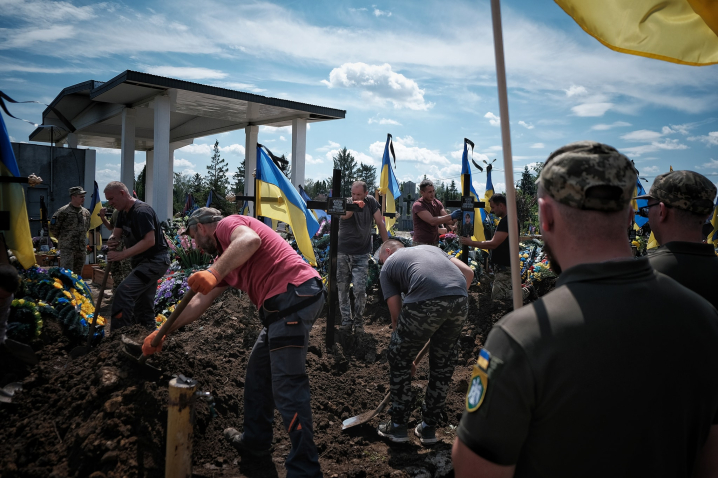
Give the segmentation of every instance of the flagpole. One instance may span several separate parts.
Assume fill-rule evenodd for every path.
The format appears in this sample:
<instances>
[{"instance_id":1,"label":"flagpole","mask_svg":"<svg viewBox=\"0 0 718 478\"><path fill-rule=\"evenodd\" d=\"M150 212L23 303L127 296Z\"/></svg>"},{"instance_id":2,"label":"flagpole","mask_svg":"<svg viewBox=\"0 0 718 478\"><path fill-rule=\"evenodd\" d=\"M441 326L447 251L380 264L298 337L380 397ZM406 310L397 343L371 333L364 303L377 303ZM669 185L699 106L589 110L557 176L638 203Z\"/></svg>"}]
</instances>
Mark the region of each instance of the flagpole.
<instances>
[{"instance_id":1,"label":"flagpole","mask_svg":"<svg viewBox=\"0 0 718 478\"><path fill-rule=\"evenodd\" d=\"M504 162L507 202L507 209L508 221L511 270L511 277L514 311L523 306L523 300L521 292L521 286L519 262L518 228L516 198L516 194L513 179L513 166L511 146L510 129L506 78L504 58L502 26L500 4L500 0L491 0L492 17L494 40L497 79Z\"/></svg>"}]
</instances>

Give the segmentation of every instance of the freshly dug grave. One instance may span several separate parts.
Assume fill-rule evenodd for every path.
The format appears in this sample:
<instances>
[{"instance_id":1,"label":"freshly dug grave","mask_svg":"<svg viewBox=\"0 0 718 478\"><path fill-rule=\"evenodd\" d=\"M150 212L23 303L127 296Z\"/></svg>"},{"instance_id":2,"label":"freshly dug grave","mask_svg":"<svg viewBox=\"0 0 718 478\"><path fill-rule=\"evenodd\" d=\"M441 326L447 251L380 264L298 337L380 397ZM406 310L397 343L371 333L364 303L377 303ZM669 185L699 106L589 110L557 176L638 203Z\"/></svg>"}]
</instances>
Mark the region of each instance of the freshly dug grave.
<instances>
[{"instance_id":1,"label":"freshly dug grave","mask_svg":"<svg viewBox=\"0 0 718 478\"><path fill-rule=\"evenodd\" d=\"M247 359L260 328L256 310L242 293L229 290L198 320L168 337L162 351L150 360L163 371L160 375L148 373L123 354L120 334L114 334L86 356L71 360L68 354L73 345L59 333L59 327L49 324L44 343L35 343L41 363L31 369L13 361L3 372L3 381L22 380L24 390L16 395L12 404L0 404L2 439L0 445L0 477L164 477L164 471L168 391L166 386L173 375L181 374L199 381L198 390L209 392L214 402L196 401L193 450L193 477L285 477L283 463L291 444L276 411L274 454L265 460L242 458L222 437L226 427L243 428L243 392ZM463 408L471 367L492 325L510 309L510 303L492 302L486 288L470 292L470 313L460 340L459 357L446 405L446 419L436 433L441 442L432 448L423 448L413 436L410 445L390 446L376 435L375 427L386 414L346 431L341 431L341 421L377 407L388 390L389 369L386 350L390 333L388 308L371 293L367 306L366 335L337 336L335 349L328 353L325 344L326 307L311 333L307 367L310 378L316 442L325 476L450 476L451 472L450 449ZM428 364L422 363L412 384L417 398L409 425L412 429L418 423L420 401L427 382ZM121 331L139 342L147 333L138 327Z\"/></svg>"}]
</instances>

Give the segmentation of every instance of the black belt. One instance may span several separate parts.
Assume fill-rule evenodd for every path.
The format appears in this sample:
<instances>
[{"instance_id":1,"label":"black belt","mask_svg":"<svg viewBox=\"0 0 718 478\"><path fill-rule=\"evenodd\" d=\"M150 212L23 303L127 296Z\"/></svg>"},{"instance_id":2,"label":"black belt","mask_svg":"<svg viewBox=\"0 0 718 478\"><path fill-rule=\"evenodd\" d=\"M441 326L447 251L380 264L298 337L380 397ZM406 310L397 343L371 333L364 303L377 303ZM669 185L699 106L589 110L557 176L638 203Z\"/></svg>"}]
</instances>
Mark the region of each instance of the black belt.
<instances>
[{"instance_id":1,"label":"black belt","mask_svg":"<svg viewBox=\"0 0 718 478\"><path fill-rule=\"evenodd\" d=\"M313 304L326 295L326 290L323 288L315 295L303 300L284 309L267 314L264 313L264 306L260 310L260 319L264 327L268 327L275 322L283 318L307 307Z\"/></svg>"}]
</instances>

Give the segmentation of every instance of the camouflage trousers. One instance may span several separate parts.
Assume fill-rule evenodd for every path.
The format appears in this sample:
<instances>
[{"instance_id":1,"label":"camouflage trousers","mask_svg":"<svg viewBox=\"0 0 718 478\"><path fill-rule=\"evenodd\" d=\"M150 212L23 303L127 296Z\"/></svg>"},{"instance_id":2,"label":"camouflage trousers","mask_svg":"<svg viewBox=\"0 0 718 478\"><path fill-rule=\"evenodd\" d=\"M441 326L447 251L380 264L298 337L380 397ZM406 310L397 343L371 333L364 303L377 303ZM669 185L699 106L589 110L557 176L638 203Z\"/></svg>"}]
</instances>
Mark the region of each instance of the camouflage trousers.
<instances>
[{"instance_id":1,"label":"camouflage trousers","mask_svg":"<svg viewBox=\"0 0 718 478\"><path fill-rule=\"evenodd\" d=\"M429 425L434 426L439 422L444 406L456 362L458 340L468 313L468 298L464 296L444 296L438 298L403 305L396 330L392 333L388 349L388 358L390 366L390 389L392 401L391 414L393 422L397 424L407 424L411 414L411 367L413 361L426 342L431 340L429 351L429 380L422 408L422 418Z\"/></svg>"},{"instance_id":2,"label":"camouflage trousers","mask_svg":"<svg viewBox=\"0 0 718 478\"><path fill-rule=\"evenodd\" d=\"M128 275L132 272L132 268L130 259L126 259L118 262L109 262L110 271L113 281L113 285L112 290L114 295L117 288ZM121 239L116 251L121 251L125 249L124 244Z\"/></svg>"},{"instance_id":3,"label":"camouflage trousers","mask_svg":"<svg viewBox=\"0 0 718 478\"><path fill-rule=\"evenodd\" d=\"M60 267L70 270L77 275L81 276L83 267L85 263L87 254L84 249L79 251L68 248L61 248L60 251L60 260L59 258Z\"/></svg>"},{"instance_id":4,"label":"camouflage trousers","mask_svg":"<svg viewBox=\"0 0 718 478\"><path fill-rule=\"evenodd\" d=\"M495 273L495 277L492 287L492 292L491 296L492 300L501 299L512 299L512 287L510 270L507 268L503 270L498 269ZM529 296L530 292L527 288L522 288L522 297L524 300Z\"/></svg>"},{"instance_id":5,"label":"camouflage trousers","mask_svg":"<svg viewBox=\"0 0 718 478\"><path fill-rule=\"evenodd\" d=\"M368 273L368 262L369 258L367 254L352 255L339 253L337 259L337 285L339 302L342 319L342 325L363 325L363 315L366 303L366 289ZM350 292L350 284L354 283L354 309L353 314L351 309Z\"/></svg>"}]
</instances>

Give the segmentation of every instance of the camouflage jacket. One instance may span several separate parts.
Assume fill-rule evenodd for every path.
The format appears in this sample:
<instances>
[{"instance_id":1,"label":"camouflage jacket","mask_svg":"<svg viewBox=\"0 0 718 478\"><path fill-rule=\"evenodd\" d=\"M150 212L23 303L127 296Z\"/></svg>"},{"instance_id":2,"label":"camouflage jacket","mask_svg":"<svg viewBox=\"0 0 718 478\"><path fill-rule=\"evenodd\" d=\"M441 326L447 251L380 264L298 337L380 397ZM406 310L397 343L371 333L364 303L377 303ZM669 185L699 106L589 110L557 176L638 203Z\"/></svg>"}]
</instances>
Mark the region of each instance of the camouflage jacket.
<instances>
[{"instance_id":1,"label":"camouflage jacket","mask_svg":"<svg viewBox=\"0 0 718 478\"><path fill-rule=\"evenodd\" d=\"M62 245L68 246L72 244L77 244L77 249L84 249L86 242L86 234L90 225L91 214L86 208L82 207L77 208L68 203L56 211L53 215L50 222L49 231L58 241L58 247L62 249Z\"/></svg>"}]
</instances>

